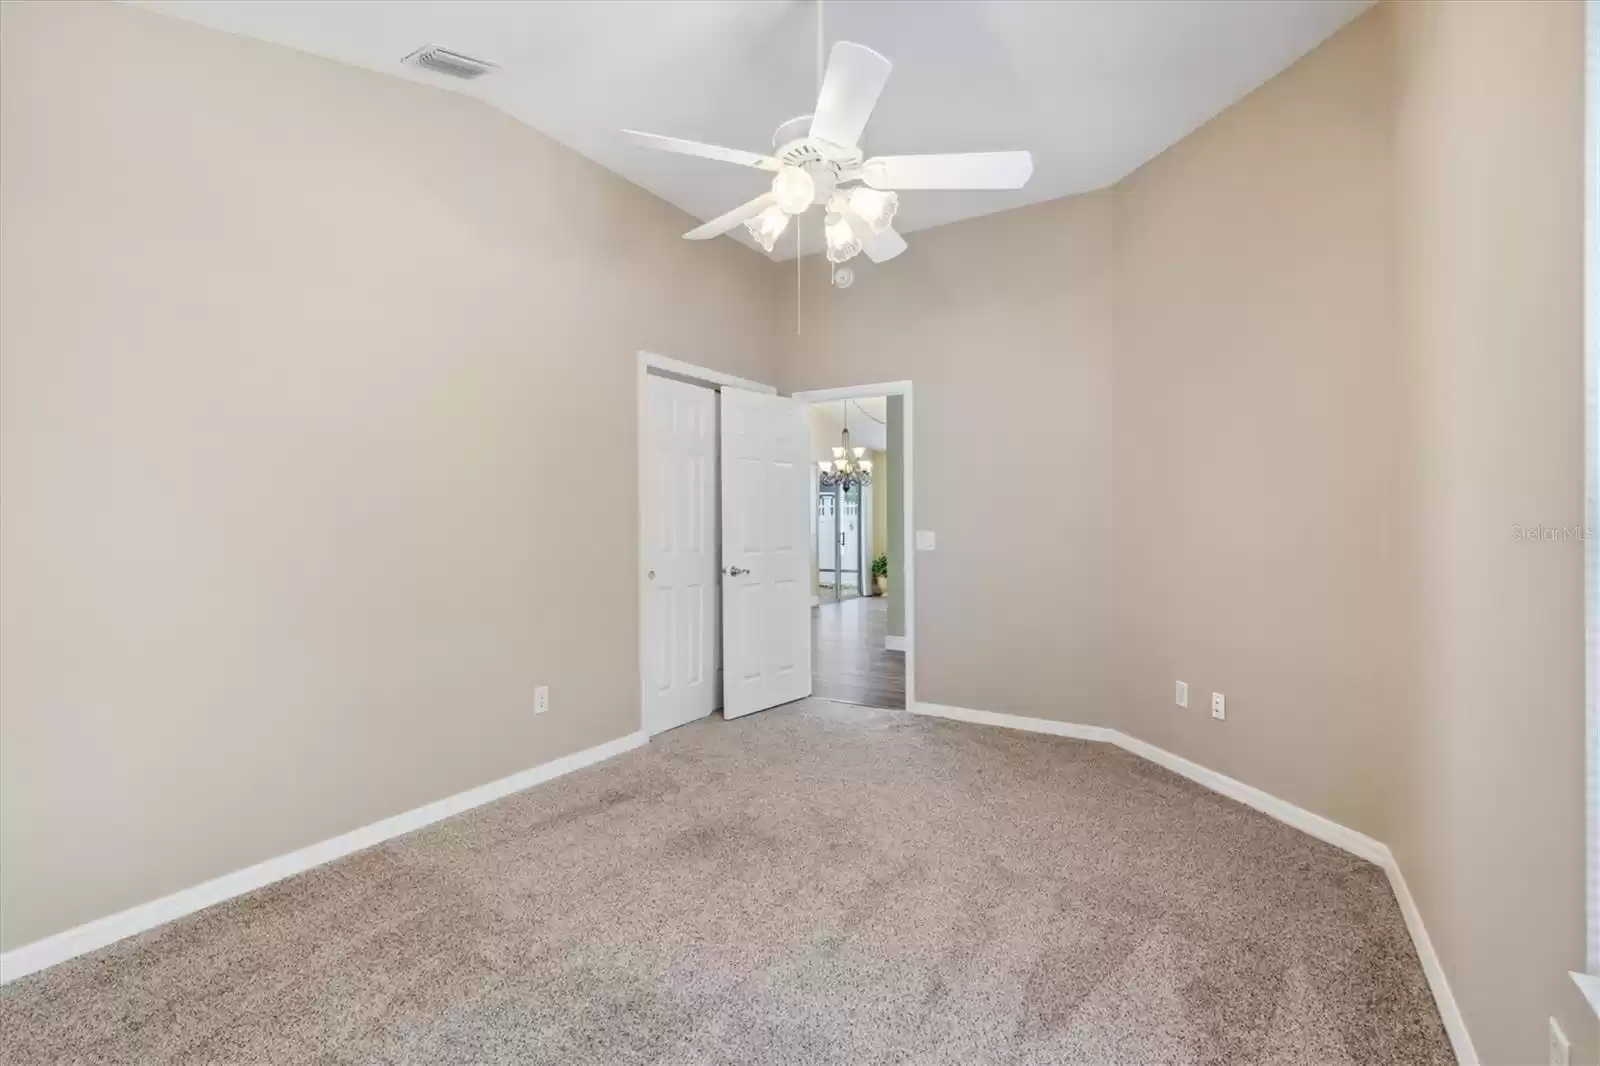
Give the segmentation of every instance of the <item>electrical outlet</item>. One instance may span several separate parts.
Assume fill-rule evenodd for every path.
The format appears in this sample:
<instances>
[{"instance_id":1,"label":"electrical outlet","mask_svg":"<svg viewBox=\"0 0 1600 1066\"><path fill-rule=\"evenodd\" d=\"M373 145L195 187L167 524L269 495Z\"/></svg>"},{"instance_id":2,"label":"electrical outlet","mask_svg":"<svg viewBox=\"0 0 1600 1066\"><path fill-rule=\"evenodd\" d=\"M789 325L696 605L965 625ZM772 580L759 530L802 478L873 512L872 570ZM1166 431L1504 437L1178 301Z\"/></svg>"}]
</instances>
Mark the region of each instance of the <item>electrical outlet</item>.
<instances>
[{"instance_id":1,"label":"electrical outlet","mask_svg":"<svg viewBox=\"0 0 1600 1066\"><path fill-rule=\"evenodd\" d=\"M549 691L548 686L540 686L536 688L534 714L542 714L549 710Z\"/></svg>"},{"instance_id":2,"label":"electrical outlet","mask_svg":"<svg viewBox=\"0 0 1600 1066\"><path fill-rule=\"evenodd\" d=\"M1554 1017L1549 1017L1549 1066L1570 1066L1570 1043Z\"/></svg>"},{"instance_id":3,"label":"electrical outlet","mask_svg":"<svg viewBox=\"0 0 1600 1066\"><path fill-rule=\"evenodd\" d=\"M1188 707L1188 686L1186 682L1180 681L1175 682L1175 702L1178 707Z\"/></svg>"},{"instance_id":4,"label":"electrical outlet","mask_svg":"<svg viewBox=\"0 0 1600 1066\"><path fill-rule=\"evenodd\" d=\"M1225 696L1221 693L1214 692L1212 696L1211 709L1211 714L1214 719L1221 720L1225 720L1226 716L1225 703Z\"/></svg>"}]
</instances>

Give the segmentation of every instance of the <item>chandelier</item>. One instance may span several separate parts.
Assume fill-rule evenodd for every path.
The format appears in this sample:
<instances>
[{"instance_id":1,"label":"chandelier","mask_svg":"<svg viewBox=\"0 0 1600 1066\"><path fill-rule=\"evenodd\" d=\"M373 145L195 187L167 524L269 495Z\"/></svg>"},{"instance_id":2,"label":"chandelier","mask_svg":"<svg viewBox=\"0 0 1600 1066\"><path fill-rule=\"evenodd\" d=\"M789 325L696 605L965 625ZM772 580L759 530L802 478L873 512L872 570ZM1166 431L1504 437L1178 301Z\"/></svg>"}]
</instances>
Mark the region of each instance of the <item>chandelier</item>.
<instances>
[{"instance_id":1,"label":"chandelier","mask_svg":"<svg viewBox=\"0 0 1600 1066\"><path fill-rule=\"evenodd\" d=\"M865 458L867 449L860 447L851 448L848 426L848 400L842 404L843 410L843 426L840 446L832 447L833 461L818 460L819 484L824 488L842 487L844 491L870 484L872 465L871 461Z\"/></svg>"}]
</instances>

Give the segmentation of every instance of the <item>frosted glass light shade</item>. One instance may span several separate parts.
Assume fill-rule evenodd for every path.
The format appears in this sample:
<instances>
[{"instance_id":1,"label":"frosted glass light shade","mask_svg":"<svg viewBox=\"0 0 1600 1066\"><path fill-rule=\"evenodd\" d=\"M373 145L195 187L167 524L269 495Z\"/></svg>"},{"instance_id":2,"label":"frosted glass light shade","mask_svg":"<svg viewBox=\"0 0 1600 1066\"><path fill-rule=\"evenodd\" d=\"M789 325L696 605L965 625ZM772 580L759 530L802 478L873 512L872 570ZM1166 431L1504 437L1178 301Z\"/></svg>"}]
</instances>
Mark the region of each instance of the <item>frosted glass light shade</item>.
<instances>
[{"instance_id":1,"label":"frosted glass light shade","mask_svg":"<svg viewBox=\"0 0 1600 1066\"><path fill-rule=\"evenodd\" d=\"M844 458L845 454L845 448L838 446L834 446L831 450L834 458L836 460Z\"/></svg>"},{"instance_id":2,"label":"frosted glass light shade","mask_svg":"<svg viewBox=\"0 0 1600 1066\"><path fill-rule=\"evenodd\" d=\"M862 250L862 242L848 222L842 215L836 213L827 215L825 221L825 234L827 245L827 259L833 263L842 263L853 257Z\"/></svg>"},{"instance_id":3,"label":"frosted glass light shade","mask_svg":"<svg viewBox=\"0 0 1600 1066\"><path fill-rule=\"evenodd\" d=\"M856 447L852 449L855 458L859 460L864 458L867 450L863 447Z\"/></svg>"},{"instance_id":4,"label":"frosted glass light shade","mask_svg":"<svg viewBox=\"0 0 1600 1066\"><path fill-rule=\"evenodd\" d=\"M879 190L864 186L858 186L850 191L848 201L850 210L866 222L874 234L881 233L890 226L898 208L898 197L896 192Z\"/></svg>"},{"instance_id":5,"label":"frosted glass light shade","mask_svg":"<svg viewBox=\"0 0 1600 1066\"><path fill-rule=\"evenodd\" d=\"M871 473L873 463L869 460L862 459L859 464L860 469L865 473Z\"/></svg>"},{"instance_id":6,"label":"frosted glass light shade","mask_svg":"<svg viewBox=\"0 0 1600 1066\"><path fill-rule=\"evenodd\" d=\"M813 203L816 192L815 182L805 171L796 167L784 167L775 175L771 187L777 206L790 215L798 215L807 210Z\"/></svg>"},{"instance_id":7,"label":"frosted glass light shade","mask_svg":"<svg viewBox=\"0 0 1600 1066\"><path fill-rule=\"evenodd\" d=\"M765 209L753 219L748 220L745 224L751 235L764 250L770 253L777 239L785 230L789 222L789 215L775 204Z\"/></svg>"}]
</instances>

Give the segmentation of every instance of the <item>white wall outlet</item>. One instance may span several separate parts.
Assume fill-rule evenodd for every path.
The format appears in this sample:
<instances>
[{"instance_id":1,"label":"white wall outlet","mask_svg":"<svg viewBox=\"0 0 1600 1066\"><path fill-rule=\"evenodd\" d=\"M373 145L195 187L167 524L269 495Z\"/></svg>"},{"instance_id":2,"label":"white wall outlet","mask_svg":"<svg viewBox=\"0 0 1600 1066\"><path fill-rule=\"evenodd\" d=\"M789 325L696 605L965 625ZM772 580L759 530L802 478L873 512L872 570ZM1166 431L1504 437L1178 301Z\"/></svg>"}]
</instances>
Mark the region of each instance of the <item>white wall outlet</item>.
<instances>
[{"instance_id":1,"label":"white wall outlet","mask_svg":"<svg viewBox=\"0 0 1600 1066\"><path fill-rule=\"evenodd\" d=\"M549 710L549 691L548 686L540 686L536 688L534 714L542 714Z\"/></svg>"},{"instance_id":2,"label":"white wall outlet","mask_svg":"<svg viewBox=\"0 0 1600 1066\"><path fill-rule=\"evenodd\" d=\"M1175 702L1178 707L1188 707L1188 686L1186 682L1180 681L1175 682Z\"/></svg>"},{"instance_id":3,"label":"white wall outlet","mask_svg":"<svg viewBox=\"0 0 1600 1066\"><path fill-rule=\"evenodd\" d=\"M1554 1017L1549 1017L1549 1066L1570 1066L1570 1043Z\"/></svg>"},{"instance_id":4,"label":"white wall outlet","mask_svg":"<svg viewBox=\"0 0 1600 1066\"><path fill-rule=\"evenodd\" d=\"M1225 720L1226 716L1225 701L1225 696L1221 693L1212 693L1211 710L1211 714L1214 719L1221 720Z\"/></svg>"},{"instance_id":5,"label":"white wall outlet","mask_svg":"<svg viewBox=\"0 0 1600 1066\"><path fill-rule=\"evenodd\" d=\"M928 530L916 530L915 535L915 546L917 551L936 551L936 535L934 531Z\"/></svg>"}]
</instances>

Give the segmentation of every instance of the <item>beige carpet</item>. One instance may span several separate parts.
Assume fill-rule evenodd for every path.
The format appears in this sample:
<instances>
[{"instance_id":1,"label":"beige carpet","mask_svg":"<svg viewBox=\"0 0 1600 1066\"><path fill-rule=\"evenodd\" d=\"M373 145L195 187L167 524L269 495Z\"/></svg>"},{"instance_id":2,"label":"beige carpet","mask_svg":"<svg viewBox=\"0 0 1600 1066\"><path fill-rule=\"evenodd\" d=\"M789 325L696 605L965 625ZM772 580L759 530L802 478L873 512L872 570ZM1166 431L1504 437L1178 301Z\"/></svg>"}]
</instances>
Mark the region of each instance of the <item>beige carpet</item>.
<instances>
[{"instance_id":1,"label":"beige carpet","mask_svg":"<svg viewBox=\"0 0 1600 1066\"><path fill-rule=\"evenodd\" d=\"M731 722L712 719L672 732L637 751L0 989L0 1061L12 1066L36 1063L718 1063L1406 1064L1448 1063L1449 1047L1395 902L1379 870L1112 747L814 701Z\"/></svg>"}]
</instances>

